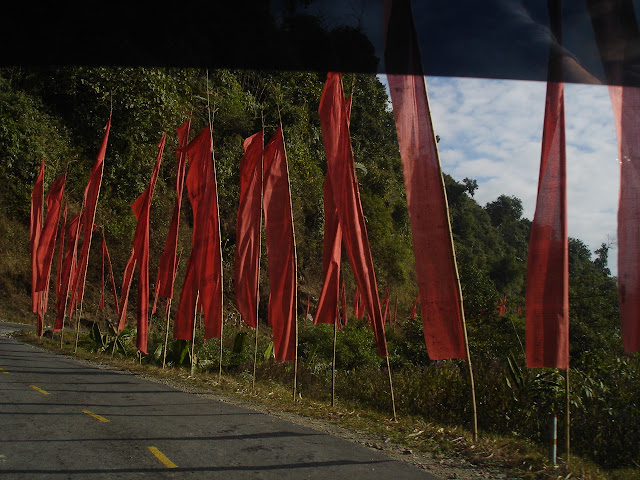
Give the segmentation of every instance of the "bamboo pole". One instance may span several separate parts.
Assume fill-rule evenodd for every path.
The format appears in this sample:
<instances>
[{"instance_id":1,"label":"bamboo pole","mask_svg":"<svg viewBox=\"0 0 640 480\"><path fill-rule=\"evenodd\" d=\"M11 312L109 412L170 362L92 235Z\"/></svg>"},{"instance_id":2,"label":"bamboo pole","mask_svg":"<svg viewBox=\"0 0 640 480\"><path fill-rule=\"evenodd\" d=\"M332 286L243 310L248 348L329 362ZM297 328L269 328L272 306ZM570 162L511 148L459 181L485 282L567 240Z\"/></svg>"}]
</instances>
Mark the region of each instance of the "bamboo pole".
<instances>
[{"instance_id":1,"label":"bamboo pole","mask_svg":"<svg viewBox=\"0 0 640 480\"><path fill-rule=\"evenodd\" d=\"M477 443L478 437L478 430L477 409L474 378L469 346L464 309L462 290L456 256L447 195L444 177L441 166L439 152L437 142L434 141L438 167L440 175L445 207L445 213L447 221L452 252L452 259L457 285L462 326L467 365L469 377L472 412L472 427L473 441ZM428 101L428 92L426 86L426 81L423 76L425 92ZM433 131L433 127L430 114L429 121L431 124L431 131Z\"/></svg>"},{"instance_id":2,"label":"bamboo pole","mask_svg":"<svg viewBox=\"0 0 640 480\"><path fill-rule=\"evenodd\" d=\"M297 391L298 356L298 347L299 341L298 337L297 304L297 251L295 237L295 228L293 216L290 184L290 179L286 150L286 146L284 140L284 132L282 132L283 138L283 147L285 155L285 166L287 174L287 181L289 188L289 200L293 241L294 259L294 280L295 284L294 289L294 300L293 302L295 311L294 314L295 342L294 374L293 383L293 399L295 402ZM282 123L280 115L280 110L278 104L278 110L280 127L282 128Z\"/></svg>"},{"instance_id":3,"label":"bamboo pole","mask_svg":"<svg viewBox=\"0 0 640 480\"><path fill-rule=\"evenodd\" d=\"M257 361L258 334L258 327L259 323L256 317L255 337L254 350L253 375L252 380L252 393L255 393L256 367Z\"/></svg>"},{"instance_id":4,"label":"bamboo pole","mask_svg":"<svg viewBox=\"0 0 640 480\"><path fill-rule=\"evenodd\" d=\"M165 369L166 360L166 356L168 341L169 332L170 314L172 299L173 298L169 298L168 301L166 309L167 309L166 320L165 334L165 338L163 352L163 357L162 368Z\"/></svg>"},{"instance_id":5,"label":"bamboo pole","mask_svg":"<svg viewBox=\"0 0 640 480\"><path fill-rule=\"evenodd\" d=\"M565 398L566 402L565 411L565 438L566 460L567 464L569 463L570 455L570 371L568 366L565 372Z\"/></svg>"},{"instance_id":6,"label":"bamboo pole","mask_svg":"<svg viewBox=\"0 0 640 480\"><path fill-rule=\"evenodd\" d=\"M331 402L331 406L334 407L335 405L335 390L336 368L336 354L337 334L337 330L338 314L334 318L334 328L333 343L332 366L332 383Z\"/></svg>"},{"instance_id":7,"label":"bamboo pole","mask_svg":"<svg viewBox=\"0 0 640 480\"><path fill-rule=\"evenodd\" d=\"M194 311L193 327L192 334L191 362L191 366L190 375L192 377L194 376L195 360L195 340L196 328L197 314L199 298L200 293L198 289L197 293Z\"/></svg>"},{"instance_id":8,"label":"bamboo pole","mask_svg":"<svg viewBox=\"0 0 640 480\"><path fill-rule=\"evenodd\" d=\"M395 402L395 398L393 386L392 377L390 366L390 363L388 354L387 353L386 360L387 368L389 380L390 390L391 399L392 403L393 421L397 421ZM386 344L386 340L385 338L385 342Z\"/></svg>"},{"instance_id":9,"label":"bamboo pole","mask_svg":"<svg viewBox=\"0 0 640 480\"><path fill-rule=\"evenodd\" d=\"M211 157L213 169L214 184L216 185L215 194L216 192L216 204L218 223L218 238L221 238L220 224L219 217L220 219L219 202L217 184L216 164L213 149L213 139L212 128L213 118L212 114L215 115L215 109L212 113L210 104L209 83L208 69L206 69L207 107L211 144ZM221 380L222 372L222 351L223 345L222 341L223 337L223 328L224 320L223 316L224 308L223 310L224 299L221 295L220 340L220 350L219 373L219 381ZM220 270L220 280L221 290L224 283L223 279L222 258L222 246L219 242L219 250L221 267Z\"/></svg>"}]
</instances>

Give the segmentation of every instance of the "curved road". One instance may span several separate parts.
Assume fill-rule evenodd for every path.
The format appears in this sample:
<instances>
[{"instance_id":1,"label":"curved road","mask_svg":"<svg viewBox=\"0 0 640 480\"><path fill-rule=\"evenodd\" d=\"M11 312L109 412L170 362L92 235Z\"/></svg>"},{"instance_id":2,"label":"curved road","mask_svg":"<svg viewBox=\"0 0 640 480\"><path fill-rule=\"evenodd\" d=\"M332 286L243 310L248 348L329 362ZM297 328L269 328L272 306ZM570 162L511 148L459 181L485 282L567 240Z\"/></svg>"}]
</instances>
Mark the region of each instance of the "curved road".
<instances>
[{"instance_id":1,"label":"curved road","mask_svg":"<svg viewBox=\"0 0 640 480\"><path fill-rule=\"evenodd\" d=\"M9 479L210 479L246 478L255 479L395 479L441 479L417 467L392 459L366 447L261 413L177 390L124 373L92 367L30 346L3 336L18 326L0 322L0 477Z\"/></svg>"}]
</instances>

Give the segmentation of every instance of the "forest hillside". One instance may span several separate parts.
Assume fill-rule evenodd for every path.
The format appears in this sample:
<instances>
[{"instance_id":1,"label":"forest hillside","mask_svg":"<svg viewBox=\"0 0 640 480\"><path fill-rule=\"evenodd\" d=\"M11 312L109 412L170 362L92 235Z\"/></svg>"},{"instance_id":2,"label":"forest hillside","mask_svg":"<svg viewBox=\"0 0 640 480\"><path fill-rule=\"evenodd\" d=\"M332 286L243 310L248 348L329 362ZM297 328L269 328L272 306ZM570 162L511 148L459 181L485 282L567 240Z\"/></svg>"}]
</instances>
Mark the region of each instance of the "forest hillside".
<instances>
[{"instance_id":1,"label":"forest hillside","mask_svg":"<svg viewBox=\"0 0 640 480\"><path fill-rule=\"evenodd\" d=\"M130 206L148 185L161 135L167 133L167 142L151 207L150 278L152 289L171 218L175 196L177 127L192 117L192 137L211 121L218 190L224 276L224 321L238 328L238 313L234 305L233 266L239 186L238 169L245 139L264 127L266 139L282 123L289 166L298 263L298 315L303 324L308 301L312 315L321 289L324 216L322 186L327 165L317 109L326 75L317 73L148 68L108 68L70 67L33 69L18 67L0 70L0 319L34 322L30 301L31 276L29 254L30 195L41 161L45 159L45 194L57 176L67 172L65 196L69 219L81 210L83 192L110 114L112 121L95 223L107 242L119 290L137 222ZM526 370L524 358L524 295L530 220L523 217L522 201L496 192L495 200L481 206L473 199L477 184L474 179L455 180L444 172L476 381L480 431L511 434L542 442L549 413L562 413L564 397L562 375L551 369ZM398 413L419 414L432 421L468 426L469 410L463 361L430 361L425 347L420 316L409 318L417 290L409 221L394 121L385 88L373 74L344 74L344 89L352 93L351 136L362 203L381 299L389 292L389 303L397 306L394 323L388 327L390 359L398 392ZM616 285L608 267L608 244L592 253L582 241L569 240L572 445L573 450L607 468L636 467L640 462L640 362L622 351ZM350 372L353 387L343 386L343 395L376 408L387 409L387 400L374 393L383 382L373 372L380 370L371 331L354 320L339 334L338 368ZM305 361L308 385L325 382L333 332L321 326L301 330L300 355ZM91 251L84 310L87 319L97 315L101 280L101 258L97 247ZM183 259L178 267L175 296L179 297L191 244L193 217L188 201L184 201L178 251ZM260 280L260 322L265 321L269 287L266 262L262 262ZM347 262L342 262L348 306L352 304L355 284ZM136 309L129 307L131 323Z\"/></svg>"}]
</instances>

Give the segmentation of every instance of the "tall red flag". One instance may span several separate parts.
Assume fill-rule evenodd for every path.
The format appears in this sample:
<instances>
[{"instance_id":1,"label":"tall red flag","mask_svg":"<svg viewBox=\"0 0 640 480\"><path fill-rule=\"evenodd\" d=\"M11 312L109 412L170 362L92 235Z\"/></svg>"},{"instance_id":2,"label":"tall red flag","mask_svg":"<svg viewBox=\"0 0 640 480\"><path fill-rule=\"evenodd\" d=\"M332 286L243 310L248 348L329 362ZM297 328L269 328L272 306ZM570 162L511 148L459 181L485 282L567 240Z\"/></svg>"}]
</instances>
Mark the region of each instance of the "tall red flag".
<instances>
[{"instance_id":1,"label":"tall red flag","mask_svg":"<svg viewBox=\"0 0 640 480\"><path fill-rule=\"evenodd\" d=\"M84 192L82 228L82 233L83 243L78 262L77 272L72 291L72 307L76 301L81 303L84 292L85 279L87 268L95 215L101 184L104 165L104 161L111 123L111 116L104 128L105 132L96 159L93 166Z\"/></svg>"},{"instance_id":2,"label":"tall red flag","mask_svg":"<svg viewBox=\"0 0 640 480\"><path fill-rule=\"evenodd\" d=\"M30 221L30 247L32 275L31 291L32 297L32 312L37 313L37 330L39 336L42 331L41 295L37 289L38 272L37 261L37 250L39 243L42 229L43 217L44 181L45 162L43 158L40 169L35 181L31 196Z\"/></svg>"},{"instance_id":3,"label":"tall red flag","mask_svg":"<svg viewBox=\"0 0 640 480\"><path fill-rule=\"evenodd\" d=\"M330 176L326 175L323 189L325 223L324 230L323 261L323 273L322 288L313 324L322 323L333 324L337 319L342 245L342 231L332 189ZM345 102L345 112L347 124L350 125L351 105L351 96Z\"/></svg>"},{"instance_id":4,"label":"tall red flag","mask_svg":"<svg viewBox=\"0 0 640 480\"><path fill-rule=\"evenodd\" d=\"M189 171L186 178L186 185L193 212L194 222L192 236L192 248L174 327L174 339L192 340L193 333L194 314L199 291L199 300L198 305L204 313L205 330L204 335L205 339L221 336L222 324L222 273L220 231L219 226L216 179L214 166L211 133L208 125L182 150L187 154L189 161Z\"/></svg>"},{"instance_id":5,"label":"tall red flag","mask_svg":"<svg viewBox=\"0 0 640 480\"><path fill-rule=\"evenodd\" d=\"M62 266L61 283L61 287L56 300L56 311L57 315L54 327L54 331L60 331L63 327L65 310L73 281L74 273L77 267L76 257L78 240L81 225L82 211L69 221L65 229L66 242L65 243L65 252Z\"/></svg>"},{"instance_id":6,"label":"tall red flag","mask_svg":"<svg viewBox=\"0 0 640 480\"><path fill-rule=\"evenodd\" d=\"M149 306L149 275L148 271L149 255L149 223L150 207L166 141L166 135L164 133L158 146L158 152L149 185L131 206L138 221L133 242L133 250L129 262L132 258L138 269L137 314L137 348L143 353L147 353L148 310ZM127 301L129 290L123 288L121 301L122 309L120 313L120 325L124 326L124 322L126 317ZM125 269L128 275L133 275L133 267ZM131 282L129 277L128 286L130 287Z\"/></svg>"},{"instance_id":7,"label":"tall red flag","mask_svg":"<svg viewBox=\"0 0 640 480\"><path fill-rule=\"evenodd\" d=\"M446 194L431 117L414 24L408 1L387 1L386 55L385 59L387 72L412 72L412 74L387 74L403 168L405 188L410 221L425 340L430 359L466 358L461 301L447 206Z\"/></svg>"},{"instance_id":8,"label":"tall red flag","mask_svg":"<svg viewBox=\"0 0 640 480\"><path fill-rule=\"evenodd\" d=\"M526 295L526 354L528 367L550 367L567 369L569 364L568 259L568 245L566 207L566 162L564 108L564 83L549 81L547 87L537 201L532 225L528 257ZM562 78L562 54L551 48L549 60L549 78ZM561 13L560 2L556 2L556 8L550 8L550 18L552 30L557 41L561 45Z\"/></svg>"},{"instance_id":9,"label":"tall red flag","mask_svg":"<svg viewBox=\"0 0 640 480\"><path fill-rule=\"evenodd\" d=\"M64 174L54 181L47 195L46 203L47 211L43 227L41 233L38 247L36 251L36 260L38 273L36 287L36 291L43 291L47 288L55 247L57 237L58 227L66 178L66 174Z\"/></svg>"},{"instance_id":10,"label":"tall red flag","mask_svg":"<svg viewBox=\"0 0 640 480\"><path fill-rule=\"evenodd\" d=\"M240 188L236 230L236 244L234 266L234 280L235 302L242 319L249 326L255 328L257 324L258 286L260 263L260 248L262 213L263 154L264 132L260 131L244 140L244 154L240 163Z\"/></svg>"},{"instance_id":11,"label":"tall red flag","mask_svg":"<svg viewBox=\"0 0 640 480\"><path fill-rule=\"evenodd\" d=\"M323 255L323 274L322 287L314 319L314 324L323 323L335 324L338 308L339 287L342 245L342 231L331 185L330 177L326 175L324 185L324 211L325 217Z\"/></svg>"},{"instance_id":12,"label":"tall red flag","mask_svg":"<svg viewBox=\"0 0 640 480\"><path fill-rule=\"evenodd\" d=\"M295 360L297 346L296 253L287 162L281 124L266 146L264 152L264 192L263 197L270 291L268 307L268 319L273 331L275 360L286 361Z\"/></svg>"},{"instance_id":13,"label":"tall red flag","mask_svg":"<svg viewBox=\"0 0 640 480\"><path fill-rule=\"evenodd\" d=\"M335 203L343 233L343 242L366 308L370 315L379 355L387 357L388 353L375 275L356 176L347 115L340 74L329 71L320 102L319 111L327 161L327 173L331 180Z\"/></svg>"},{"instance_id":14,"label":"tall red flag","mask_svg":"<svg viewBox=\"0 0 640 480\"><path fill-rule=\"evenodd\" d=\"M413 319L415 318L416 311L418 302L419 302L419 295L415 298L410 314L410 318Z\"/></svg>"},{"instance_id":15,"label":"tall red flag","mask_svg":"<svg viewBox=\"0 0 640 480\"><path fill-rule=\"evenodd\" d=\"M67 210L68 204L66 203L63 211L61 224L60 229L60 236L58 262L56 272L56 282L55 286L56 300L60 294L62 286L62 267L64 254L64 250L65 242L64 243L65 235L64 236L67 220Z\"/></svg>"},{"instance_id":16,"label":"tall red flag","mask_svg":"<svg viewBox=\"0 0 640 480\"><path fill-rule=\"evenodd\" d=\"M636 87L620 86L609 86L617 132L620 164L620 187L618 211L618 229L617 233L618 251L618 293L624 351L628 353L640 351L640 264L638 260L638 252L640 248L640 170L640 137L637 132L640 125L640 89Z\"/></svg>"},{"instance_id":17,"label":"tall red flag","mask_svg":"<svg viewBox=\"0 0 640 480\"><path fill-rule=\"evenodd\" d=\"M174 286L176 266L177 245L181 207L186 167L186 154L180 150L188 144L188 138L190 130L191 118L182 125L176 129L178 138L177 161L176 188L176 196L172 218L166 240L165 246L160 258L158 268L158 275L156 283L157 295L154 297L168 298L172 298Z\"/></svg>"}]
</instances>

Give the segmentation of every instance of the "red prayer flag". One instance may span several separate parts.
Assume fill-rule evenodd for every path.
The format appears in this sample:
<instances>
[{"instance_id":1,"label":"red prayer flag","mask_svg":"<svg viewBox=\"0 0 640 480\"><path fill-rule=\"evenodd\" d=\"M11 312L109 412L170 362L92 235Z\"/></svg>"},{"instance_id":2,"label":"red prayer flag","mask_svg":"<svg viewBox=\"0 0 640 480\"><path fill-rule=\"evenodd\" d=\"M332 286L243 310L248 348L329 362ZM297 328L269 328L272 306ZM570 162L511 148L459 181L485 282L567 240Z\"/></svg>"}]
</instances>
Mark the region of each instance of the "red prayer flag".
<instances>
[{"instance_id":1,"label":"red prayer flag","mask_svg":"<svg viewBox=\"0 0 640 480\"><path fill-rule=\"evenodd\" d=\"M133 242L133 250L129 262L132 258L138 269L137 314L137 348L143 353L147 353L148 312L149 304L149 275L148 271L149 255L149 223L150 207L166 141L166 135L164 133L158 146L158 152L149 185L131 206L138 221ZM123 328L126 316L127 300L131 281L128 279L129 288L123 290L122 294L126 295L122 302L122 310L120 314L120 324ZM134 267L126 271L132 276Z\"/></svg>"},{"instance_id":2,"label":"red prayer flag","mask_svg":"<svg viewBox=\"0 0 640 480\"><path fill-rule=\"evenodd\" d=\"M356 284L354 295L354 316L359 320L363 320L364 310L364 304L362 300L362 297L358 288Z\"/></svg>"},{"instance_id":3,"label":"red prayer flag","mask_svg":"<svg viewBox=\"0 0 640 480\"><path fill-rule=\"evenodd\" d=\"M466 358L461 301L443 178L434 134L416 34L409 2L387 0L385 4L387 11L386 46L387 52L405 52L406 57L385 55L387 72L409 71L414 74L387 74L403 168L405 188L410 221L425 340L430 359Z\"/></svg>"},{"instance_id":4,"label":"red prayer flag","mask_svg":"<svg viewBox=\"0 0 640 480\"><path fill-rule=\"evenodd\" d=\"M564 108L564 83L548 81L547 88L542 143L542 148L537 200L530 237L527 270L525 303L526 307L526 354L528 368L549 367L567 369L569 364L568 259L568 244L566 206L566 162ZM562 55L551 48L549 60L549 78L562 78ZM560 6L558 2L556 9L550 9L552 32L561 45L560 19Z\"/></svg>"},{"instance_id":5,"label":"red prayer flag","mask_svg":"<svg viewBox=\"0 0 640 480\"><path fill-rule=\"evenodd\" d=\"M266 146L264 152L264 191L263 198L270 291L268 305L268 319L273 332L275 359L281 361L295 360L297 354L296 283L296 256L288 170L282 128L281 124Z\"/></svg>"},{"instance_id":6,"label":"red prayer flag","mask_svg":"<svg viewBox=\"0 0 640 480\"><path fill-rule=\"evenodd\" d=\"M388 356L376 279L362 208L356 175L344 96L340 74L329 71L320 102L319 111L327 161L327 173L330 178L334 196L334 200L343 234L343 241L356 281L363 296L365 305L370 316L379 356Z\"/></svg>"},{"instance_id":7,"label":"red prayer flag","mask_svg":"<svg viewBox=\"0 0 640 480\"><path fill-rule=\"evenodd\" d=\"M47 211L38 246L36 252L38 275L36 286L36 291L44 291L47 287L54 253L62 202L62 197L64 193L66 174L64 174L54 181L47 195L46 203Z\"/></svg>"},{"instance_id":8,"label":"red prayer flag","mask_svg":"<svg viewBox=\"0 0 640 480\"><path fill-rule=\"evenodd\" d=\"M64 254L64 250L65 242L64 244L65 235L64 235L66 226L67 218L67 209L68 205L66 202L63 212L60 230L60 245L58 258L58 262L56 272L56 283L55 287L56 299L59 297L62 286L62 266Z\"/></svg>"},{"instance_id":9,"label":"red prayer flag","mask_svg":"<svg viewBox=\"0 0 640 480\"><path fill-rule=\"evenodd\" d=\"M84 292L85 281L92 233L94 229L94 219L100 190L107 144L111 123L111 116L104 128L105 132L97 156L91 171L84 193L84 206L82 224L82 233L83 243L78 262L77 272L74 281L72 293L72 307L75 302L82 301Z\"/></svg>"},{"instance_id":10,"label":"red prayer flag","mask_svg":"<svg viewBox=\"0 0 640 480\"><path fill-rule=\"evenodd\" d=\"M609 86L617 132L620 167L620 180L617 239L618 245L618 294L624 351L628 353L640 351L640 271L638 267L638 252L640 248L640 224L637 220L640 216L640 145L638 131L640 124L640 89L636 87L620 86Z\"/></svg>"},{"instance_id":11,"label":"red prayer flag","mask_svg":"<svg viewBox=\"0 0 640 480\"><path fill-rule=\"evenodd\" d=\"M32 299L32 311L36 314L40 309L40 296L37 288L38 275L37 258L37 249L39 245L40 237L42 229L43 217L44 185L44 180L45 162L43 158L40 169L33 187L31 197L30 243L32 275L32 283L31 287Z\"/></svg>"},{"instance_id":12,"label":"red prayer flag","mask_svg":"<svg viewBox=\"0 0 640 480\"><path fill-rule=\"evenodd\" d=\"M236 230L236 244L234 264L234 288L236 305L245 324L253 328L257 327L258 286L260 263L260 252L262 209L263 155L263 140L264 132L260 131L244 140L244 154L239 165L240 175L240 188Z\"/></svg>"},{"instance_id":13,"label":"red prayer flag","mask_svg":"<svg viewBox=\"0 0 640 480\"><path fill-rule=\"evenodd\" d=\"M156 301L158 296L162 298L172 298L175 280L177 245L181 207L186 167L186 155L182 150L188 143L188 138L190 130L191 118L182 125L176 129L178 139L177 160L176 189L176 196L172 218L167 237L164 249L160 258L158 268L158 275L156 283L157 294L155 295ZM155 300L154 307L153 312L155 312Z\"/></svg>"},{"instance_id":14,"label":"red prayer flag","mask_svg":"<svg viewBox=\"0 0 640 480\"><path fill-rule=\"evenodd\" d=\"M54 331L60 331L63 327L63 322L68 299L73 281L74 272L76 269L76 256L78 240L81 225L82 211L70 220L65 229L66 242L65 243L65 253L62 266L61 283L60 291L57 297L57 302L56 309L57 315L54 327Z\"/></svg>"},{"instance_id":15,"label":"red prayer flag","mask_svg":"<svg viewBox=\"0 0 640 480\"><path fill-rule=\"evenodd\" d=\"M186 178L186 185L193 212L194 222L192 237L192 250L187 267L187 271L174 326L174 338L186 340L191 340L193 335L193 327L196 298L199 298L198 306L204 313L205 332L204 338L220 337L222 328L222 272L220 234L218 215L217 190L210 127L206 126L183 150L189 158L189 171Z\"/></svg>"},{"instance_id":16,"label":"red prayer flag","mask_svg":"<svg viewBox=\"0 0 640 480\"><path fill-rule=\"evenodd\" d=\"M42 229L43 215L44 185L44 178L45 162L43 158L40 169L33 187L31 196L30 221L30 247L32 275L31 291L32 297L32 312L37 313L37 323L36 327L38 335L42 335L42 317L41 308L42 296L36 287L38 279L37 250L39 243Z\"/></svg>"},{"instance_id":17,"label":"red prayer flag","mask_svg":"<svg viewBox=\"0 0 640 480\"><path fill-rule=\"evenodd\" d=\"M322 323L335 324L338 305L342 241L342 230L334 201L330 177L326 175L324 185L324 209L325 219L323 253L323 276L322 287L314 319L314 324Z\"/></svg>"}]
</instances>

